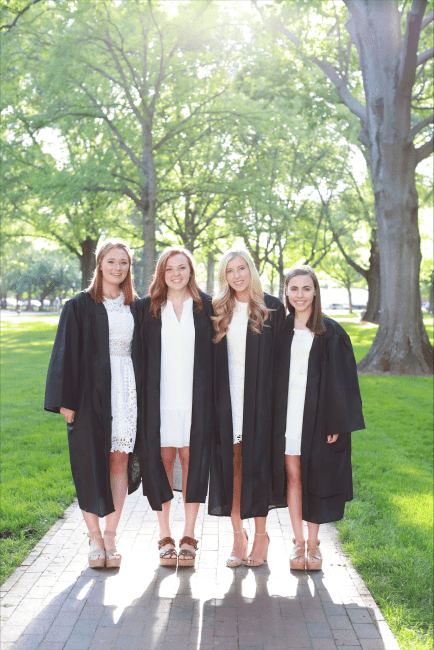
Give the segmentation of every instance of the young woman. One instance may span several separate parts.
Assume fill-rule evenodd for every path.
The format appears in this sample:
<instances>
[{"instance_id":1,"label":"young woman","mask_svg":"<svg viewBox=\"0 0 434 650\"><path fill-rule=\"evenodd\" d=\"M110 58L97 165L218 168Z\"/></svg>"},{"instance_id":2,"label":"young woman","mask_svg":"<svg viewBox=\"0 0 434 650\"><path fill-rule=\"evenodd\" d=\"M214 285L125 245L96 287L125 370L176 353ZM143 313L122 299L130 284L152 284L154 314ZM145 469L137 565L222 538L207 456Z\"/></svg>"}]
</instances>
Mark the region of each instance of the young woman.
<instances>
[{"instance_id":1,"label":"young woman","mask_svg":"<svg viewBox=\"0 0 434 650\"><path fill-rule=\"evenodd\" d=\"M215 385L216 429L213 444L210 481L209 514L231 517L234 534L233 549L226 566L237 567L246 559L248 566L259 566L266 562L269 542L266 530L266 518L268 513L271 472L272 369L275 337L285 318L284 306L277 298L263 293L258 273L249 254L243 250L234 250L224 254L219 267L220 292L214 300ZM251 555L247 557L248 537L241 520L255 517L255 535Z\"/></svg>"},{"instance_id":2,"label":"young woman","mask_svg":"<svg viewBox=\"0 0 434 650\"><path fill-rule=\"evenodd\" d=\"M67 302L62 311L48 371L44 409L64 415L67 425L71 467L79 504L89 532L89 567L120 567L121 556L116 550L115 537L127 490L127 469L129 453L134 449L137 417L136 383L131 354L132 340L135 329L134 292L131 275L131 253L126 244L119 240L107 240L100 245L96 253L96 268L90 286ZM105 516L104 539L101 534L99 520Z\"/></svg>"},{"instance_id":3,"label":"young woman","mask_svg":"<svg viewBox=\"0 0 434 650\"><path fill-rule=\"evenodd\" d=\"M355 360L349 337L338 323L322 314L319 284L313 269L306 265L290 269L285 281L285 300L289 313L284 326L277 338L275 356L275 398L273 427L274 455L282 459L280 470L276 475L274 485L276 494L280 494L283 502L286 488L288 506L294 534L290 568L301 570L319 570L322 566L322 556L319 548L318 533L320 524L340 520L344 515L345 502L352 500L351 432L365 428ZM303 521L307 522L308 537L306 550Z\"/></svg>"},{"instance_id":4,"label":"young woman","mask_svg":"<svg viewBox=\"0 0 434 650\"><path fill-rule=\"evenodd\" d=\"M211 298L198 290L191 254L183 248L170 248L164 252L158 260L149 296L137 302L139 316L142 348L142 365L147 371L139 397L143 433L139 442L140 460L143 490L153 509L157 511L160 529L160 564L167 565L194 566L197 543L194 531L200 501L205 502L208 484L212 418L212 324L210 318L212 310ZM181 552L177 555L169 524L170 501L173 497L173 472L178 450L181 464L185 519L184 535L179 543Z\"/></svg>"}]
</instances>

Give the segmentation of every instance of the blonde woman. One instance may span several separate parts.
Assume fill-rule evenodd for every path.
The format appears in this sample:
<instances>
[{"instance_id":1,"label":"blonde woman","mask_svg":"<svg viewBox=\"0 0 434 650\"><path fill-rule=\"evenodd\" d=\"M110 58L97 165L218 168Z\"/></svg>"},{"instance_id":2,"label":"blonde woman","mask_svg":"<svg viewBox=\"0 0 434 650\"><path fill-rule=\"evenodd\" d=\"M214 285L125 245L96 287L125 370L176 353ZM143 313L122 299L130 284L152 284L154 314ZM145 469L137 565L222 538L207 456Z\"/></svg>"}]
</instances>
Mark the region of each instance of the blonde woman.
<instances>
[{"instance_id":1,"label":"blonde woman","mask_svg":"<svg viewBox=\"0 0 434 650\"><path fill-rule=\"evenodd\" d=\"M213 301L214 312L215 374L215 432L212 451L209 504L209 514L231 517L234 535L233 549L226 566L237 567L246 559L248 566L259 566L266 562L269 542L266 526L266 519L270 502L270 483L272 468L271 430L273 353L276 334L285 319L285 310L279 299L263 293L258 272L248 252L244 250L231 250L224 255L219 266L219 293ZM255 517L255 534L251 555L247 557L248 538L242 520Z\"/></svg>"},{"instance_id":2,"label":"blonde woman","mask_svg":"<svg viewBox=\"0 0 434 650\"><path fill-rule=\"evenodd\" d=\"M63 415L67 423L71 468L79 504L88 529L89 545L88 561L91 568L119 567L122 559L115 546L115 537L127 490L127 469L129 456L135 446L137 419L136 383L141 368L136 362L138 354L137 340L132 354L133 336L137 329L134 291L131 274L131 251L123 241L113 239L102 242L96 252L96 268L90 286L67 302L62 311L48 371L45 399L45 409ZM105 517L104 538L100 529L100 520Z\"/></svg>"}]
</instances>

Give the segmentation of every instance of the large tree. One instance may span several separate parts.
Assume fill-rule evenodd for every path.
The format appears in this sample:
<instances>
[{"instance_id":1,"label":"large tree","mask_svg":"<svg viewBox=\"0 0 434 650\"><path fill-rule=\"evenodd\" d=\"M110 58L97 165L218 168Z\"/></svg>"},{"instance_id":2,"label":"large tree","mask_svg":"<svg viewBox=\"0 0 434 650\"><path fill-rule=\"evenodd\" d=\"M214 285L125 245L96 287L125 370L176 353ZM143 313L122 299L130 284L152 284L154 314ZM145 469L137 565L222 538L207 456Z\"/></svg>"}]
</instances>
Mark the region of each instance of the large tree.
<instances>
[{"instance_id":1,"label":"large tree","mask_svg":"<svg viewBox=\"0 0 434 650\"><path fill-rule=\"evenodd\" d=\"M10 55L16 65L25 66L33 87L32 107L21 97L30 126L34 131L51 124L64 138L79 121L99 132L96 141L107 154L92 160L89 153L83 153L81 169L81 187L92 193L101 192L127 198L141 218L142 225L144 281L146 285L154 267L157 200L166 171L177 160L188 159L194 145L230 115L221 97L230 85L229 70L231 63L230 25L225 23L224 12L209 0L186 2L179 7L158 0L119 2L115 0L96 0L92 2L60 2L43 4L44 11L30 23L24 15L14 30L8 33Z\"/></svg>"},{"instance_id":2,"label":"large tree","mask_svg":"<svg viewBox=\"0 0 434 650\"><path fill-rule=\"evenodd\" d=\"M301 21L293 14L294 5L286 2L280 15L274 15L268 23L275 33L286 38L306 61L312 62L322 70L334 86L342 103L361 121L360 141L368 150L369 166L374 194L381 270L381 311L378 331L371 348L358 367L364 373L431 374L433 367L432 349L422 319L419 285L420 263L420 237L418 227L418 198L415 182L416 166L433 152L432 122L433 116L428 97L433 50L423 32L433 21L433 12L426 14L427 0L412 0L408 10L401 12L398 0L344 0L348 12L346 22L347 36L342 28L342 15L335 5L312 6L308 9L318 17L321 12L329 34L335 38L336 50L331 54L327 46L312 48ZM362 77L363 89L357 87L357 75L351 75L351 65L354 59L351 47L354 43L357 51L359 71ZM419 140L429 128L431 135ZM266 21L266 11L257 6Z\"/></svg>"}]
</instances>

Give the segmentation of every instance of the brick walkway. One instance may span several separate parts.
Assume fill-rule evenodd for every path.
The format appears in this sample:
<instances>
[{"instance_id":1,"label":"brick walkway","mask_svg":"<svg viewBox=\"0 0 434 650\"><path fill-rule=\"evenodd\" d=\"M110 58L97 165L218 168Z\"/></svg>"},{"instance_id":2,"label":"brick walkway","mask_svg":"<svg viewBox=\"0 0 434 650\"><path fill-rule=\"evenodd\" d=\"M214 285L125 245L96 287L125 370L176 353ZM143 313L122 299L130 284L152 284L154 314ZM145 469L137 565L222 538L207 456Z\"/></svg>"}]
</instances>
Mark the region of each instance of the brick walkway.
<instances>
[{"instance_id":1,"label":"brick walkway","mask_svg":"<svg viewBox=\"0 0 434 650\"><path fill-rule=\"evenodd\" d=\"M323 526L320 534L325 561L323 571L307 573L290 572L288 560L292 537L289 516L286 510L273 511L269 517L268 528L271 540L268 565L254 569L243 566L233 570L224 566L232 545L230 520L205 515L205 506L200 507L197 531L200 543L195 569L175 569L159 566L156 541L158 537L157 517L139 491L127 499L119 530L119 549L125 555L121 570L92 570L87 567L87 541L84 523L77 504L73 504L38 544L28 558L2 586L2 650L256 650L276 650L310 648L314 650L398 650L397 643L364 583L340 551L335 528L331 525ZM182 503L178 492L172 504L172 532L176 540L182 536ZM246 525L252 540L253 520Z\"/></svg>"}]
</instances>

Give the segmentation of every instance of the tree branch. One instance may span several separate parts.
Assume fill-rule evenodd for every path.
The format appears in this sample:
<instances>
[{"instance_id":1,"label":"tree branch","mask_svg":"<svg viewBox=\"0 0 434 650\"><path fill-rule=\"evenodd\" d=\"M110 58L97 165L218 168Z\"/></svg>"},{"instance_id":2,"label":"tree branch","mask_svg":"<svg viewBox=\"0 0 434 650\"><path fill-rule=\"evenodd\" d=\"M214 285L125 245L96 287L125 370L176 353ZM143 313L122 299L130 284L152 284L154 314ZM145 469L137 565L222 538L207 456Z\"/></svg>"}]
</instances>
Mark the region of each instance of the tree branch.
<instances>
[{"instance_id":1,"label":"tree branch","mask_svg":"<svg viewBox=\"0 0 434 650\"><path fill-rule=\"evenodd\" d=\"M428 125L434 123L434 113L433 113L416 124L410 131L410 139L414 139L415 135L418 133Z\"/></svg>"},{"instance_id":2,"label":"tree branch","mask_svg":"<svg viewBox=\"0 0 434 650\"><path fill-rule=\"evenodd\" d=\"M340 76L332 65L328 61L318 59L316 56L308 57L304 54L302 41L294 34L279 22L274 24L279 32L285 35L296 47L300 53L311 61L323 71L335 87L339 97L349 110L361 120L363 125L366 120L366 109L351 93L346 83L345 78ZM263 11L255 4L256 8L265 22L265 17Z\"/></svg>"},{"instance_id":3,"label":"tree branch","mask_svg":"<svg viewBox=\"0 0 434 650\"><path fill-rule=\"evenodd\" d=\"M434 47L430 47L432 48L427 48L425 51L418 55L417 60L416 67L417 67L425 63L429 60L434 57Z\"/></svg>"},{"instance_id":4,"label":"tree branch","mask_svg":"<svg viewBox=\"0 0 434 650\"><path fill-rule=\"evenodd\" d=\"M434 152L434 135L431 139L416 149L416 165L426 158Z\"/></svg>"},{"instance_id":5,"label":"tree branch","mask_svg":"<svg viewBox=\"0 0 434 650\"><path fill-rule=\"evenodd\" d=\"M417 52L419 41L423 17L426 8L427 0L413 0L407 15L407 20L406 31L404 36L398 80L398 86L401 91L408 94L413 86L415 79L415 71L417 64Z\"/></svg>"},{"instance_id":6,"label":"tree branch","mask_svg":"<svg viewBox=\"0 0 434 650\"><path fill-rule=\"evenodd\" d=\"M0 26L0 30L8 29L6 30L10 31L17 23L17 22L22 15L30 9L30 7L36 4L42 0L34 0L31 2L27 4L22 10L18 12L15 18L11 24L7 24L3 25Z\"/></svg>"},{"instance_id":7,"label":"tree branch","mask_svg":"<svg viewBox=\"0 0 434 650\"><path fill-rule=\"evenodd\" d=\"M434 20L434 12L431 12L425 16L422 22L421 28L422 30L429 24Z\"/></svg>"}]
</instances>

